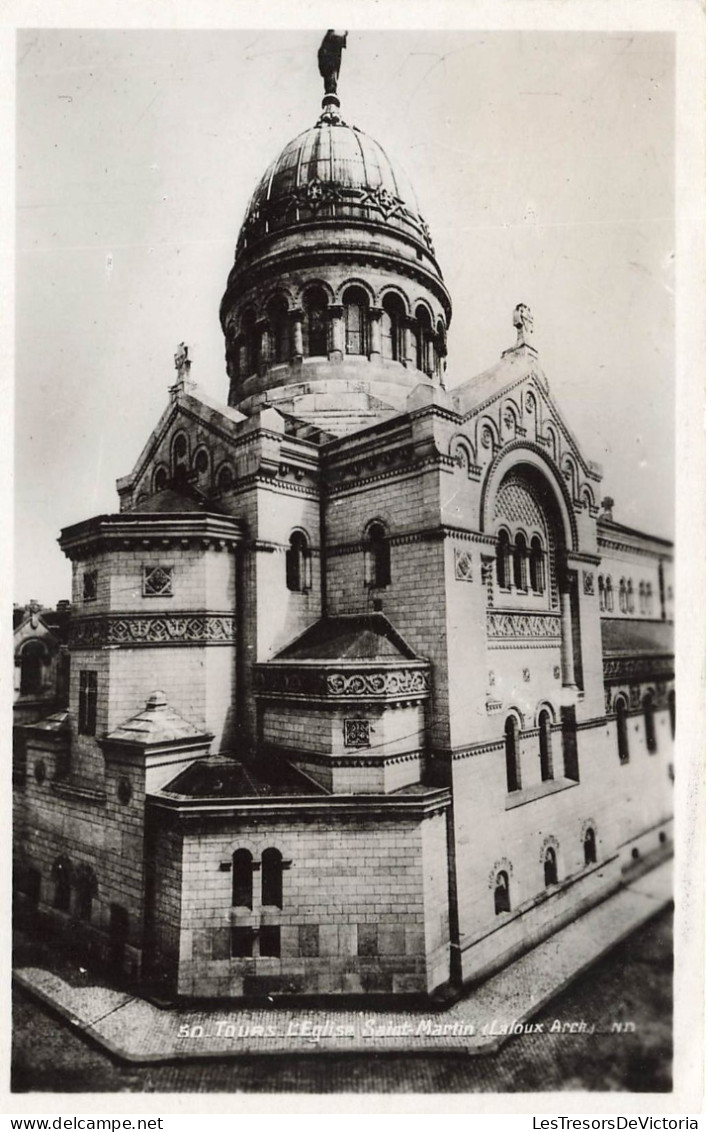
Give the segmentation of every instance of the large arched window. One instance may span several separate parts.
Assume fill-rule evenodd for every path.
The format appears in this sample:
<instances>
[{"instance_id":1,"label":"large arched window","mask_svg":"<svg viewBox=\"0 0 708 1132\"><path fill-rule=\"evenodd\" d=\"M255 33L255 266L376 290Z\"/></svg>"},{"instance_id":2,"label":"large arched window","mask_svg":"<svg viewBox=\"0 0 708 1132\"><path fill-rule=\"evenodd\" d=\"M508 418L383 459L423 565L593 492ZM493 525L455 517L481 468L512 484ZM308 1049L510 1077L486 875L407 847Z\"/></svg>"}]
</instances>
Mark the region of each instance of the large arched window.
<instances>
[{"instance_id":1,"label":"large arched window","mask_svg":"<svg viewBox=\"0 0 708 1132\"><path fill-rule=\"evenodd\" d=\"M274 365L288 361L290 354L288 309L285 299L281 297L276 297L269 302L266 311L269 325L270 339L269 362Z\"/></svg>"},{"instance_id":2,"label":"large arched window","mask_svg":"<svg viewBox=\"0 0 708 1132\"><path fill-rule=\"evenodd\" d=\"M290 537L288 550L286 552L286 582L288 590L292 592L307 592L311 587L311 555L306 535L301 531L295 531Z\"/></svg>"},{"instance_id":3,"label":"large arched window","mask_svg":"<svg viewBox=\"0 0 708 1132\"><path fill-rule=\"evenodd\" d=\"M619 586L619 606L620 612L625 613L627 612L627 590L625 578L621 578Z\"/></svg>"},{"instance_id":4,"label":"large arched window","mask_svg":"<svg viewBox=\"0 0 708 1132\"><path fill-rule=\"evenodd\" d=\"M283 860L281 852L274 848L267 848L262 855L262 888L261 899L262 905L283 908Z\"/></svg>"},{"instance_id":5,"label":"large arched window","mask_svg":"<svg viewBox=\"0 0 708 1132\"><path fill-rule=\"evenodd\" d=\"M232 856L232 906L237 907L253 908L253 863L251 853L246 849L237 849Z\"/></svg>"},{"instance_id":6,"label":"large arched window","mask_svg":"<svg viewBox=\"0 0 708 1132\"><path fill-rule=\"evenodd\" d=\"M382 355L384 359L401 362L404 358L405 312L403 303L398 295L386 295L383 301L383 311L381 319L382 337Z\"/></svg>"},{"instance_id":7,"label":"large arched window","mask_svg":"<svg viewBox=\"0 0 708 1132\"><path fill-rule=\"evenodd\" d=\"M521 789L520 753L519 748L519 724L515 715L508 715L505 724L505 746L507 789L510 793Z\"/></svg>"},{"instance_id":8,"label":"large arched window","mask_svg":"<svg viewBox=\"0 0 708 1132\"><path fill-rule=\"evenodd\" d=\"M343 295L343 307L345 331L345 350L347 355L368 355L368 297L362 289L357 287L349 287Z\"/></svg>"},{"instance_id":9,"label":"large arched window","mask_svg":"<svg viewBox=\"0 0 708 1132\"><path fill-rule=\"evenodd\" d=\"M514 584L517 590L524 591L528 590L528 552L526 539L523 533L519 532L516 536L514 546L513 568L514 578Z\"/></svg>"},{"instance_id":10,"label":"large arched window","mask_svg":"<svg viewBox=\"0 0 708 1132\"><path fill-rule=\"evenodd\" d=\"M585 833L583 840L584 864L588 865L596 863L597 858L596 841L595 831L592 827L588 827Z\"/></svg>"},{"instance_id":11,"label":"large arched window","mask_svg":"<svg viewBox=\"0 0 708 1132\"><path fill-rule=\"evenodd\" d=\"M328 356L328 320L327 313L328 307L327 296L321 288L317 287L307 292L304 301L303 344L305 356Z\"/></svg>"},{"instance_id":12,"label":"large arched window","mask_svg":"<svg viewBox=\"0 0 708 1132\"><path fill-rule=\"evenodd\" d=\"M655 724L654 699L652 691L648 691L643 697L642 704L644 718L646 746L649 753L653 753L657 751L657 746Z\"/></svg>"},{"instance_id":13,"label":"large arched window","mask_svg":"<svg viewBox=\"0 0 708 1132\"><path fill-rule=\"evenodd\" d=\"M539 726L539 750L541 769L541 777L542 781L549 781L553 779L552 751L551 738L551 718L548 709L543 709L539 714L538 720Z\"/></svg>"},{"instance_id":14,"label":"large arched window","mask_svg":"<svg viewBox=\"0 0 708 1132\"><path fill-rule=\"evenodd\" d=\"M388 586L391 581L390 547L386 531L382 523L377 521L370 524L365 535L365 580L367 585L373 588L382 588Z\"/></svg>"},{"instance_id":15,"label":"large arched window","mask_svg":"<svg viewBox=\"0 0 708 1132\"><path fill-rule=\"evenodd\" d=\"M45 659L45 649L41 642L30 640L23 647L20 656L20 694L25 695L38 695L42 692L43 678L43 670Z\"/></svg>"},{"instance_id":16,"label":"large arched window","mask_svg":"<svg viewBox=\"0 0 708 1132\"><path fill-rule=\"evenodd\" d=\"M605 581L605 608L607 612L614 612L614 597L612 579L608 574Z\"/></svg>"},{"instance_id":17,"label":"large arched window","mask_svg":"<svg viewBox=\"0 0 708 1132\"><path fill-rule=\"evenodd\" d=\"M510 568L511 548L509 536L506 530L502 529L499 533L496 548L496 561L497 581L500 588L505 589L510 588Z\"/></svg>"},{"instance_id":18,"label":"large arched window","mask_svg":"<svg viewBox=\"0 0 708 1132\"><path fill-rule=\"evenodd\" d=\"M616 718L619 761L626 764L629 760L629 749L627 715L627 707L626 700L622 697L618 697L616 704Z\"/></svg>"},{"instance_id":19,"label":"large arched window","mask_svg":"<svg viewBox=\"0 0 708 1132\"><path fill-rule=\"evenodd\" d=\"M531 588L535 594L542 594L545 588L544 565L544 557L542 544L539 536L534 536L531 541L529 565L530 565L530 578Z\"/></svg>"},{"instance_id":20,"label":"large arched window","mask_svg":"<svg viewBox=\"0 0 708 1132\"><path fill-rule=\"evenodd\" d=\"M496 875L494 890L494 903L495 915L511 911L510 904L509 881L508 873L503 870Z\"/></svg>"},{"instance_id":21,"label":"large arched window","mask_svg":"<svg viewBox=\"0 0 708 1132\"><path fill-rule=\"evenodd\" d=\"M558 876L557 859L555 849L550 845L546 850L544 857L544 881L546 888L558 884Z\"/></svg>"}]
</instances>

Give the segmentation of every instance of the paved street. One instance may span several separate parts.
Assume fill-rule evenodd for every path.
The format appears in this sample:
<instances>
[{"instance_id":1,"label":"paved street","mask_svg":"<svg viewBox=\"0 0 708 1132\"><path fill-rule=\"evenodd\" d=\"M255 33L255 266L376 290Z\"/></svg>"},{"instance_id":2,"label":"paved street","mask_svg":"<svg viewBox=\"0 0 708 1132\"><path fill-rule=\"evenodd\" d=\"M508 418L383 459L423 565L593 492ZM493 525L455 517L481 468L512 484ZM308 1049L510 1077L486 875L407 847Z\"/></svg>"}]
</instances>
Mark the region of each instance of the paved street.
<instances>
[{"instance_id":1,"label":"paved street","mask_svg":"<svg viewBox=\"0 0 708 1132\"><path fill-rule=\"evenodd\" d=\"M422 1056L413 1054L248 1056L226 1060L194 1061L141 1067L120 1063L104 1053L18 990L14 1002L14 1046L12 1086L14 1091L205 1092L453 1092L591 1090L664 1091L671 1089L672 917L668 910L642 927L560 994L534 1020L543 1023L543 1032L514 1037L498 1053L476 1058L465 1054ZM594 1025L595 1033L554 1033L554 1022ZM620 1023L625 1033L609 1032L613 1023Z\"/></svg>"}]
</instances>

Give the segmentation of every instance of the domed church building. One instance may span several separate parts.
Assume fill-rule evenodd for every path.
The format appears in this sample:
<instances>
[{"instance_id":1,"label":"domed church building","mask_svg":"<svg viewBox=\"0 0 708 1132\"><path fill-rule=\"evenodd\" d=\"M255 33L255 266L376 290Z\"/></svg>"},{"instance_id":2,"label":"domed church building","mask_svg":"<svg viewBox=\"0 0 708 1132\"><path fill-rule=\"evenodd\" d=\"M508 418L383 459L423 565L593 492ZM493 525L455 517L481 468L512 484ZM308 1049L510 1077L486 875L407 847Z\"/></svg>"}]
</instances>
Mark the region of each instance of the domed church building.
<instances>
[{"instance_id":1,"label":"domed church building","mask_svg":"<svg viewBox=\"0 0 708 1132\"><path fill-rule=\"evenodd\" d=\"M615 522L598 466L582 452L554 400L533 343L532 313L521 303L513 313L509 348L480 375L446 378L446 342L453 308L414 189L389 154L342 115L336 82L346 35L329 32L319 53L325 91L320 115L267 168L248 205L219 313L225 341L227 403L215 403L191 381L189 348L180 346L168 404L131 472L117 482L121 509L63 529L60 544L73 565L69 708L26 727L26 771L18 786L17 898L101 960L179 996L430 994L483 978L584 912L671 850L673 765L672 546Z\"/></svg>"}]
</instances>

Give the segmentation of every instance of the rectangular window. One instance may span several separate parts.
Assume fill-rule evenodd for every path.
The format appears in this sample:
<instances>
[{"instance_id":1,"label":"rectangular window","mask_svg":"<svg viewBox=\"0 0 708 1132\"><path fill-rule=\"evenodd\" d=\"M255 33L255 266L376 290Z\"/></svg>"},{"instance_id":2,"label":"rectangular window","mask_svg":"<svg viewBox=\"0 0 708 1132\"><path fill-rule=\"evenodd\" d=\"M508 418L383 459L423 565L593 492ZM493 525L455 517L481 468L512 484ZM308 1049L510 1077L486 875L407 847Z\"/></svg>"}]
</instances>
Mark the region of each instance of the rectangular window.
<instances>
[{"instance_id":1,"label":"rectangular window","mask_svg":"<svg viewBox=\"0 0 708 1132\"><path fill-rule=\"evenodd\" d=\"M154 596L169 597L173 596L173 566L143 566L143 596L149 597Z\"/></svg>"},{"instance_id":2,"label":"rectangular window","mask_svg":"<svg viewBox=\"0 0 708 1132\"><path fill-rule=\"evenodd\" d=\"M259 951L261 957L280 957L281 950L280 939L280 927L261 927L259 934Z\"/></svg>"},{"instance_id":3,"label":"rectangular window","mask_svg":"<svg viewBox=\"0 0 708 1132\"><path fill-rule=\"evenodd\" d=\"M97 711L97 672L93 670L82 670L79 675L79 709L78 730L80 734L95 735L96 731Z\"/></svg>"},{"instance_id":4,"label":"rectangular window","mask_svg":"<svg viewBox=\"0 0 708 1132\"><path fill-rule=\"evenodd\" d=\"M95 601L97 598L97 592L98 570L93 570L83 573L83 602Z\"/></svg>"}]
</instances>

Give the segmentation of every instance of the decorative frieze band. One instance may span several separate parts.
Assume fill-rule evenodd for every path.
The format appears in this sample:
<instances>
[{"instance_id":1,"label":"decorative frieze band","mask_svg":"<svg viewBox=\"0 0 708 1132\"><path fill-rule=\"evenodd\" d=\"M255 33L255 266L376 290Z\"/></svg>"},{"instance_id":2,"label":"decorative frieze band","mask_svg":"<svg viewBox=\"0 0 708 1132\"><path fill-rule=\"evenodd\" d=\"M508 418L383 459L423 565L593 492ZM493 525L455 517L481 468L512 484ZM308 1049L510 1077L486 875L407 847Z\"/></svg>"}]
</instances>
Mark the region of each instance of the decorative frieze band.
<instances>
[{"instance_id":1,"label":"decorative frieze band","mask_svg":"<svg viewBox=\"0 0 708 1132\"><path fill-rule=\"evenodd\" d=\"M69 644L72 649L84 648L154 646L158 645L233 644L236 636L236 617L232 614L186 613L178 614L112 614L100 617L74 618L71 623Z\"/></svg>"},{"instance_id":2,"label":"decorative frieze band","mask_svg":"<svg viewBox=\"0 0 708 1132\"><path fill-rule=\"evenodd\" d=\"M559 641L561 636L561 623L559 615L542 613L527 613L503 612L487 610L487 636L493 640L526 640Z\"/></svg>"},{"instance_id":3,"label":"decorative frieze band","mask_svg":"<svg viewBox=\"0 0 708 1132\"><path fill-rule=\"evenodd\" d=\"M608 682L621 682L628 679L635 679L643 678L648 679L671 678L674 674L674 655L654 656L645 656L612 657L603 659L603 670L604 680Z\"/></svg>"},{"instance_id":4,"label":"decorative frieze band","mask_svg":"<svg viewBox=\"0 0 708 1132\"><path fill-rule=\"evenodd\" d=\"M348 671L319 668L286 667L262 665L254 668L254 688L256 693L270 697L303 699L322 698L337 700L384 700L388 701L419 700L428 696L430 688L430 678L427 670L424 666L379 667Z\"/></svg>"}]
</instances>

